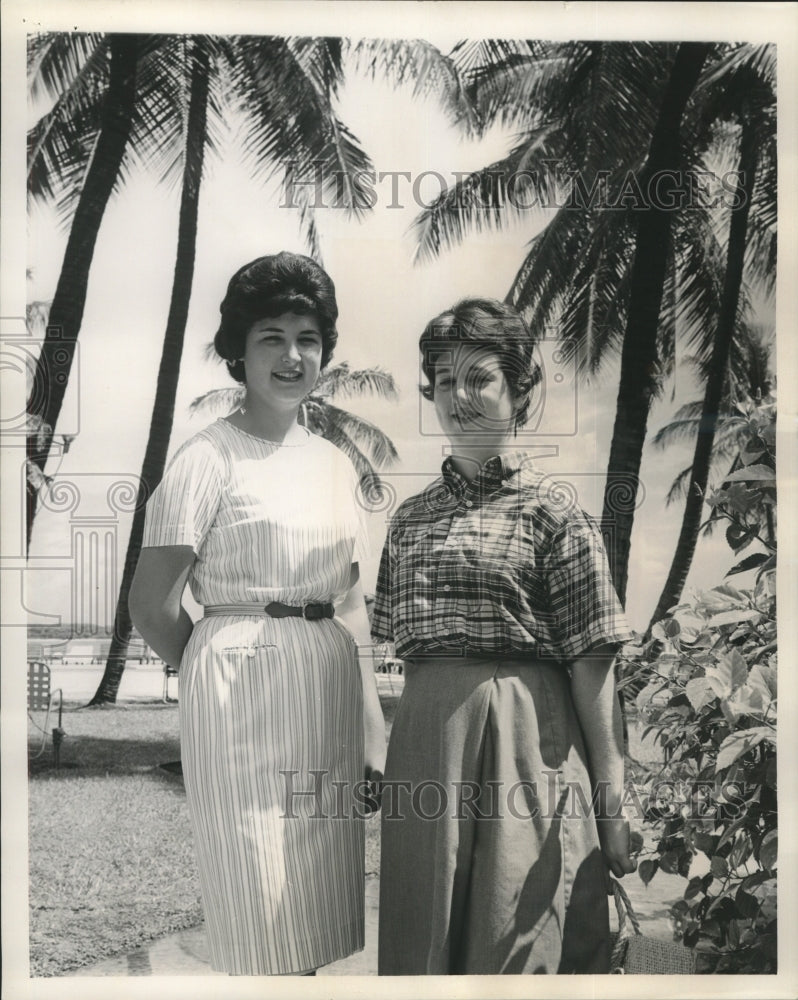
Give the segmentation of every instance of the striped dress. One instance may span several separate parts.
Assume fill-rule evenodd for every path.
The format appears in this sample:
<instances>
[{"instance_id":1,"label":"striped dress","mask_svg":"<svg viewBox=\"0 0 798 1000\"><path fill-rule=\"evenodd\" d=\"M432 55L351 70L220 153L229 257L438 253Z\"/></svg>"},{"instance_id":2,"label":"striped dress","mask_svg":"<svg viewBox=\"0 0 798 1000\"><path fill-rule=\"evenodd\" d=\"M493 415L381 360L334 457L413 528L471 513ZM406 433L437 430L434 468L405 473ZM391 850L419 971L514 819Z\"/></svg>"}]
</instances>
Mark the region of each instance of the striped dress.
<instances>
[{"instance_id":1,"label":"striped dress","mask_svg":"<svg viewBox=\"0 0 798 1000\"><path fill-rule=\"evenodd\" d=\"M212 966L217 970L241 975L278 975L308 971L362 949L364 917L364 830L352 793L363 776L362 693L355 640L340 620L231 615L203 617L195 626L180 663L180 729L182 765L196 849ZM278 445L250 435L221 418L181 447L148 504L144 546L190 545L197 555L188 579L194 598L203 605L280 601L291 605L336 600L347 591L351 564L364 556L364 520L357 499L357 476L349 460L329 442L311 434L296 445Z\"/></svg>"}]
</instances>

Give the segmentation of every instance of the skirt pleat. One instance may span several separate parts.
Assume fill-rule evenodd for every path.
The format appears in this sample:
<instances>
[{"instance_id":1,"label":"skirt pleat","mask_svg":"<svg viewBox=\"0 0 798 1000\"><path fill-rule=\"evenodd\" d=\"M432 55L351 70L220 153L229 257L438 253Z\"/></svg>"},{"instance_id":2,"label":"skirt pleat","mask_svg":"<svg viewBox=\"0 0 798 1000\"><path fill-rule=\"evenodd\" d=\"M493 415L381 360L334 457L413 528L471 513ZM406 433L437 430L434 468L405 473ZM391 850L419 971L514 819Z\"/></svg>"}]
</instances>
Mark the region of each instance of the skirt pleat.
<instances>
[{"instance_id":1,"label":"skirt pleat","mask_svg":"<svg viewBox=\"0 0 798 1000\"><path fill-rule=\"evenodd\" d=\"M383 794L379 953L381 975L600 973L609 970L609 919L603 863L591 806L591 791L582 736L571 698L568 675L561 667L538 660L440 659L407 662L404 688L391 735Z\"/></svg>"}]
</instances>

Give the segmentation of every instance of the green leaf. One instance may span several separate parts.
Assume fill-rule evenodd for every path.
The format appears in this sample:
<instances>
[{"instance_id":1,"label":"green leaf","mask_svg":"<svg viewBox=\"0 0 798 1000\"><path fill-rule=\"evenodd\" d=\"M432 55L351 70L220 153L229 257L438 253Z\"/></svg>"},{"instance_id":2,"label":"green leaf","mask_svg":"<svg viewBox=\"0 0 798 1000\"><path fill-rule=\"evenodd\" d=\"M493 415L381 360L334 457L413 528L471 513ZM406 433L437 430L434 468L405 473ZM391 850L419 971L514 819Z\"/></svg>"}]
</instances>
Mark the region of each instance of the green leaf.
<instances>
[{"instance_id":1,"label":"green leaf","mask_svg":"<svg viewBox=\"0 0 798 1000\"><path fill-rule=\"evenodd\" d=\"M659 867L665 872L669 874L678 874L678 867L679 855L677 851L673 850L669 850L662 854L659 860Z\"/></svg>"},{"instance_id":2,"label":"green leaf","mask_svg":"<svg viewBox=\"0 0 798 1000\"><path fill-rule=\"evenodd\" d=\"M717 627L737 623L743 621L749 621L758 617L761 613L755 609L739 610L727 611L713 615L709 620L707 624L711 627Z\"/></svg>"},{"instance_id":3,"label":"green leaf","mask_svg":"<svg viewBox=\"0 0 798 1000\"><path fill-rule=\"evenodd\" d=\"M777 864L778 846L778 836L776 830L771 830L764 836L759 852L759 859L762 866L769 871L775 870Z\"/></svg>"},{"instance_id":4,"label":"green leaf","mask_svg":"<svg viewBox=\"0 0 798 1000\"><path fill-rule=\"evenodd\" d=\"M653 878L659 866L658 861L649 859L646 859L639 864L638 869L638 873L645 886L649 884Z\"/></svg>"},{"instance_id":5,"label":"green leaf","mask_svg":"<svg viewBox=\"0 0 798 1000\"><path fill-rule=\"evenodd\" d=\"M736 483L727 489L721 491L716 496L716 501L736 512L743 515L747 513L755 503L757 495L739 483Z\"/></svg>"},{"instance_id":6,"label":"green leaf","mask_svg":"<svg viewBox=\"0 0 798 1000\"><path fill-rule=\"evenodd\" d=\"M748 678L748 684L753 689L760 692L765 702L775 700L777 696L777 673L773 668L757 662L752 668Z\"/></svg>"},{"instance_id":7,"label":"green leaf","mask_svg":"<svg viewBox=\"0 0 798 1000\"><path fill-rule=\"evenodd\" d=\"M735 903L738 912L743 919L754 919L760 911L760 903L758 899L741 888L736 892Z\"/></svg>"},{"instance_id":8,"label":"green leaf","mask_svg":"<svg viewBox=\"0 0 798 1000\"><path fill-rule=\"evenodd\" d=\"M685 691L688 698L695 711L698 712L706 705L713 701L716 696L715 692L709 680L705 677L696 677L687 682Z\"/></svg>"},{"instance_id":9,"label":"green leaf","mask_svg":"<svg viewBox=\"0 0 798 1000\"><path fill-rule=\"evenodd\" d=\"M690 879L687 887L684 892L684 899L689 900L703 892L703 877L697 876Z\"/></svg>"},{"instance_id":10,"label":"green leaf","mask_svg":"<svg viewBox=\"0 0 798 1000\"><path fill-rule=\"evenodd\" d=\"M741 607L747 608L749 604L745 594L728 583L706 591L701 592L696 599L698 607L710 614Z\"/></svg>"},{"instance_id":11,"label":"green leaf","mask_svg":"<svg viewBox=\"0 0 798 1000\"><path fill-rule=\"evenodd\" d=\"M663 690L666 686L662 681L648 683L638 694L636 698L636 706L639 712L643 714L645 710L650 704L653 698L659 691Z\"/></svg>"},{"instance_id":12,"label":"green leaf","mask_svg":"<svg viewBox=\"0 0 798 1000\"><path fill-rule=\"evenodd\" d=\"M726 859L717 855L712 858L710 866L710 870L714 877L721 879L725 878L728 874L728 863Z\"/></svg>"},{"instance_id":13,"label":"green leaf","mask_svg":"<svg viewBox=\"0 0 798 1000\"><path fill-rule=\"evenodd\" d=\"M748 678L748 663L738 649L733 649L728 658L731 671L731 682L732 690L734 691L743 686L746 682Z\"/></svg>"},{"instance_id":14,"label":"green leaf","mask_svg":"<svg viewBox=\"0 0 798 1000\"><path fill-rule=\"evenodd\" d=\"M746 466L754 464L758 458L762 457L766 452L762 447L749 441L743 450L740 454L741 459Z\"/></svg>"},{"instance_id":15,"label":"green leaf","mask_svg":"<svg viewBox=\"0 0 798 1000\"><path fill-rule=\"evenodd\" d=\"M726 720L730 727L734 727L742 714L731 701L729 698L721 698L720 703L721 710Z\"/></svg>"},{"instance_id":16,"label":"green leaf","mask_svg":"<svg viewBox=\"0 0 798 1000\"><path fill-rule=\"evenodd\" d=\"M753 847L749 833L744 829L735 841L733 848L729 856L729 861L731 869L738 869L750 857L753 852Z\"/></svg>"},{"instance_id":17,"label":"green leaf","mask_svg":"<svg viewBox=\"0 0 798 1000\"><path fill-rule=\"evenodd\" d=\"M764 707L764 701L762 692L748 684L746 684L736 692L731 704L734 711L738 716L745 715L761 715Z\"/></svg>"},{"instance_id":18,"label":"green leaf","mask_svg":"<svg viewBox=\"0 0 798 1000\"><path fill-rule=\"evenodd\" d=\"M748 571L759 566L770 558L769 553L752 553L733 566L725 575L728 576Z\"/></svg>"},{"instance_id":19,"label":"green leaf","mask_svg":"<svg viewBox=\"0 0 798 1000\"><path fill-rule=\"evenodd\" d=\"M735 554L747 547L754 541L754 534L752 530L735 523L729 525L726 530L726 542Z\"/></svg>"},{"instance_id":20,"label":"green leaf","mask_svg":"<svg viewBox=\"0 0 798 1000\"><path fill-rule=\"evenodd\" d=\"M716 774L733 764L737 759L759 744L763 739L768 738L772 739L771 731L763 727L757 727L733 732L724 739L719 748L715 769Z\"/></svg>"},{"instance_id":21,"label":"green leaf","mask_svg":"<svg viewBox=\"0 0 798 1000\"><path fill-rule=\"evenodd\" d=\"M771 481L775 483L776 479L775 470L767 466L755 464L749 465L732 473L727 476L724 482L740 482L753 481L760 482Z\"/></svg>"},{"instance_id":22,"label":"green leaf","mask_svg":"<svg viewBox=\"0 0 798 1000\"><path fill-rule=\"evenodd\" d=\"M748 674L747 663L736 648L730 655L721 657L714 668L707 668L706 673L706 678L718 696L722 698L729 698L737 688L746 682ZM727 614L736 614L739 612L730 612Z\"/></svg>"}]
</instances>

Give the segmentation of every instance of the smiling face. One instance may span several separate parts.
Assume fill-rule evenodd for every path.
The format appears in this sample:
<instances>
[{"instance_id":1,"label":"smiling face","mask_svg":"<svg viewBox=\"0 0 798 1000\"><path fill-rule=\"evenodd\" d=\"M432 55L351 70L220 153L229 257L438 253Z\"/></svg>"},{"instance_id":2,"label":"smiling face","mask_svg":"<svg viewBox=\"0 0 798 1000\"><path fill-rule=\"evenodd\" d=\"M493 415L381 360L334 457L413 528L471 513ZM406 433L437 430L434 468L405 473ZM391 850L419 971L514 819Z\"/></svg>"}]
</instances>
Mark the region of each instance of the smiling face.
<instances>
[{"instance_id":1,"label":"smiling face","mask_svg":"<svg viewBox=\"0 0 798 1000\"><path fill-rule=\"evenodd\" d=\"M248 399L254 398L267 407L282 410L299 407L303 399L315 386L320 371L323 345L320 327L315 317L295 314L289 312L273 318L265 318L254 322L247 334L244 357L244 366Z\"/></svg>"},{"instance_id":2,"label":"smiling face","mask_svg":"<svg viewBox=\"0 0 798 1000\"><path fill-rule=\"evenodd\" d=\"M443 431L453 443L473 438L488 442L500 443L512 436L518 404L509 387L498 356L488 348L466 344L456 345L435 364L434 402L438 419Z\"/></svg>"}]
</instances>

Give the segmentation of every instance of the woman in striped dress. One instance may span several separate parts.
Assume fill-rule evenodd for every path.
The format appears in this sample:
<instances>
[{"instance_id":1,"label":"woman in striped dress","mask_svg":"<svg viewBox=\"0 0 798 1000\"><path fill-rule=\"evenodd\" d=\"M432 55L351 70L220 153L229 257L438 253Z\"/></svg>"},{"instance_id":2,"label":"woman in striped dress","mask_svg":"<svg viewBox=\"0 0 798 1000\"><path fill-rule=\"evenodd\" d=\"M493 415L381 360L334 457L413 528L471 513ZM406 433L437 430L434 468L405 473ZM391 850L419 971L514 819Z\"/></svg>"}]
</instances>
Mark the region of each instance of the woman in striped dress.
<instances>
[{"instance_id":1,"label":"woman in striped dress","mask_svg":"<svg viewBox=\"0 0 798 1000\"><path fill-rule=\"evenodd\" d=\"M368 622L357 572L365 542L356 471L340 450L298 424L300 405L330 358L336 339L337 308L332 280L309 258L283 252L251 262L232 276L214 346L247 393L242 407L194 436L180 448L148 504L144 543L130 597L132 617L144 638L168 664L179 666L181 753L213 968L239 975L307 974L364 947L364 782L382 772L385 734L373 670L365 660L359 666L357 640L368 642ZM186 583L205 614L194 626L180 602Z\"/></svg>"},{"instance_id":2,"label":"woman in striped dress","mask_svg":"<svg viewBox=\"0 0 798 1000\"><path fill-rule=\"evenodd\" d=\"M441 428L453 446L438 480L402 504L393 518L382 557L371 631L376 641L393 640L405 664L405 685L391 732L382 802L379 962L380 975L596 973L609 971L609 924L605 877L608 869L619 876L634 869L623 810L623 762L619 710L612 667L614 649L631 635L612 585L600 533L562 485L545 476L515 444L516 429L524 423L540 369L532 361L533 342L522 318L509 306L493 300L470 299L431 321L421 337L422 367Z\"/></svg>"}]
</instances>

